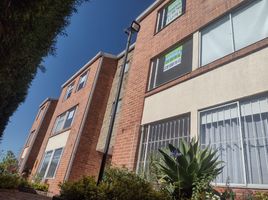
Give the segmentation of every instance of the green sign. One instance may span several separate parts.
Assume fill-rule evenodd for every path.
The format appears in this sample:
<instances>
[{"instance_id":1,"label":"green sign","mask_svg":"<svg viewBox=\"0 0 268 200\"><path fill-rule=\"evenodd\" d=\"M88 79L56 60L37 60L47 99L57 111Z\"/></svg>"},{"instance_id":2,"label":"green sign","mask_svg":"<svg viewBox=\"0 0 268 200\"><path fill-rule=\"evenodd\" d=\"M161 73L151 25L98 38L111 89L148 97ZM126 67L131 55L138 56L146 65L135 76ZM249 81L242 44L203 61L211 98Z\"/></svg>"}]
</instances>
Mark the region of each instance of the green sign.
<instances>
[{"instance_id":1,"label":"green sign","mask_svg":"<svg viewBox=\"0 0 268 200\"><path fill-rule=\"evenodd\" d=\"M167 13L167 17L166 24L167 24L174 20L174 19L182 14L182 0L176 0L168 6Z\"/></svg>"},{"instance_id":2,"label":"green sign","mask_svg":"<svg viewBox=\"0 0 268 200\"><path fill-rule=\"evenodd\" d=\"M180 64L181 63L182 55L182 48L183 50L182 46L180 46L178 47L166 55L165 56L164 68L163 69L164 72Z\"/></svg>"}]
</instances>

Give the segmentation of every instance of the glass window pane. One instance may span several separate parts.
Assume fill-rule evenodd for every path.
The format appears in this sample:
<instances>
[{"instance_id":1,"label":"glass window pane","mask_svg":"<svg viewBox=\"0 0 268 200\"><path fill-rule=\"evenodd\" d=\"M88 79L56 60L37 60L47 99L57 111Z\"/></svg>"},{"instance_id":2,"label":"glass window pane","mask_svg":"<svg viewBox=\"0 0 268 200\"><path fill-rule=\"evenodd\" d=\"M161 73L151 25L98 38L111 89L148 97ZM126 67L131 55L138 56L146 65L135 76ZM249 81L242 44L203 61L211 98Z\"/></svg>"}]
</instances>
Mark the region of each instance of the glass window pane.
<instances>
[{"instance_id":1,"label":"glass window pane","mask_svg":"<svg viewBox=\"0 0 268 200\"><path fill-rule=\"evenodd\" d=\"M235 49L238 50L249 45L267 37L268 37L268 1L266 0L257 0L237 11L232 15L233 19Z\"/></svg>"},{"instance_id":2,"label":"glass window pane","mask_svg":"<svg viewBox=\"0 0 268 200\"><path fill-rule=\"evenodd\" d=\"M201 64L202 66L207 64L215 60L225 56L233 52L233 43L231 26L230 22L229 15L224 17L218 21L208 26L208 27L201 31L201 40L202 44L201 51Z\"/></svg>"},{"instance_id":3,"label":"glass window pane","mask_svg":"<svg viewBox=\"0 0 268 200\"><path fill-rule=\"evenodd\" d=\"M173 21L175 19L182 14L182 0L175 0L174 2L170 4L167 8L167 14L166 23L165 23L166 25Z\"/></svg>"},{"instance_id":4,"label":"glass window pane","mask_svg":"<svg viewBox=\"0 0 268 200\"><path fill-rule=\"evenodd\" d=\"M81 75L80 79L78 84L77 91L83 88L85 85L88 73L89 72L85 72L85 73Z\"/></svg>"},{"instance_id":5,"label":"glass window pane","mask_svg":"<svg viewBox=\"0 0 268 200\"><path fill-rule=\"evenodd\" d=\"M241 118L245 144L245 155L247 172L248 184L268 184L268 142L267 129L268 123L267 119L268 113L265 108L268 106L268 99L266 96L265 98L261 98L249 100L241 103L241 111L242 115Z\"/></svg>"},{"instance_id":6,"label":"glass window pane","mask_svg":"<svg viewBox=\"0 0 268 200\"><path fill-rule=\"evenodd\" d=\"M173 80L191 71L192 69L192 39L189 39L173 49L164 54L165 55L160 56L152 61L152 66L150 80L149 85L150 83L149 90L154 88L165 83Z\"/></svg>"},{"instance_id":7,"label":"glass window pane","mask_svg":"<svg viewBox=\"0 0 268 200\"><path fill-rule=\"evenodd\" d=\"M72 85L69 85L66 91L65 99L68 99L71 95L74 85L74 83L70 84Z\"/></svg>"},{"instance_id":8,"label":"glass window pane","mask_svg":"<svg viewBox=\"0 0 268 200\"><path fill-rule=\"evenodd\" d=\"M62 130L63 125L65 118L66 113L63 114L57 118L55 125L54 132L55 133L56 133Z\"/></svg>"},{"instance_id":9,"label":"glass window pane","mask_svg":"<svg viewBox=\"0 0 268 200\"><path fill-rule=\"evenodd\" d=\"M224 161L224 168L222 173L216 178L215 182L225 184L227 180L230 183L242 184L245 183L243 175L243 166L241 141L240 132L240 128L238 114L238 109L237 104L234 104L226 106L217 108L207 111L202 111L200 115L201 123L200 132L200 136L202 147L209 146L213 149L218 151L217 155L221 161Z\"/></svg>"},{"instance_id":10,"label":"glass window pane","mask_svg":"<svg viewBox=\"0 0 268 200\"><path fill-rule=\"evenodd\" d=\"M53 178L55 174L56 169L59 162L62 151L62 148L58 149L56 149L52 158L49 168L47 173L46 178Z\"/></svg>"},{"instance_id":11,"label":"glass window pane","mask_svg":"<svg viewBox=\"0 0 268 200\"><path fill-rule=\"evenodd\" d=\"M45 174L50 160L52 153L52 151L49 151L45 153L42 164L39 170L39 175L40 177L44 177Z\"/></svg>"},{"instance_id":12,"label":"glass window pane","mask_svg":"<svg viewBox=\"0 0 268 200\"><path fill-rule=\"evenodd\" d=\"M76 108L72 108L72 109L68 111L67 117L63 127L63 129L69 128L71 125L74 117L75 111Z\"/></svg>"}]
</instances>

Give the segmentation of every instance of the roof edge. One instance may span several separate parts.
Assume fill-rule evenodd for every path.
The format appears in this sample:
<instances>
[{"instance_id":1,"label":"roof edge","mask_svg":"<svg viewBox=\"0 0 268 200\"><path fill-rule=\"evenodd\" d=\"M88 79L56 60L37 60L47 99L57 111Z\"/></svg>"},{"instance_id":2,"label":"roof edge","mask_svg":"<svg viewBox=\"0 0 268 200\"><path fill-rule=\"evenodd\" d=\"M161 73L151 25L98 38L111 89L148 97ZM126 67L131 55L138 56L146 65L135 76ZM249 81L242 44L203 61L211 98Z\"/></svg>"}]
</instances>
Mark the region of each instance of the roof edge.
<instances>
[{"instance_id":1,"label":"roof edge","mask_svg":"<svg viewBox=\"0 0 268 200\"><path fill-rule=\"evenodd\" d=\"M49 98L47 98L43 101L42 102L39 106L40 109L46 102L51 101L58 101L58 99L56 99L48 97Z\"/></svg>"},{"instance_id":2,"label":"roof edge","mask_svg":"<svg viewBox=\"0 0 268 200\"><path fill-rule=\"evenodd\" d=\"M122 58L125 54L126 50L124 50L118 54L117 55L117 59ZM132 51L135 47L135 43L133 43L129 48L129 52Z\"/></svg>"},{"instance_id":3,"label":"roof edge","mask_svg":"<svg viewBox=\"0 0 268 200\"><path fill-rule=\"evenodd\" d=\"M147 16L159 5L163 2L165 1L163 0L157 0L152 4L137 17L136 20L138 22L140 22Z\"/></svg>"},{"instance_id":4,"label":"roof edge","mask_svg":"<svg viewBox=\"0 0 268 200\"><path fill-rule=\"evenodd\" d=\"M117 59L117 56L116 56L112 54L106 53L101 51L99 52L89 61L81 68L64 83L61 86L61 88L65 87L68 84L79 74L83 71L90 65L94 62L99 58L101 57L105 57L110 58Z\"/></svg>"}]
</instances>

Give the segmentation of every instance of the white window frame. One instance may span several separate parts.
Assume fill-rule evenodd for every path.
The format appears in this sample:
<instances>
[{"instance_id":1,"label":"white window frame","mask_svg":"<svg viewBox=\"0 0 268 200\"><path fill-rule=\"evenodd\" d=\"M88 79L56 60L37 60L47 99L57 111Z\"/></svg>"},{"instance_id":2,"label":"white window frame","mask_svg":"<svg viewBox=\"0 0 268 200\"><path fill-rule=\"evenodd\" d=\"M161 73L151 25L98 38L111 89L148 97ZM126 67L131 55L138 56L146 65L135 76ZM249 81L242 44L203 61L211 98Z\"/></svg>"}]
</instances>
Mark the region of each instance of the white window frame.
<instances>
[{"instance_id":1,"label":"white window frame","mask_svg":"<svg viewBox=\"0 0 268 200\"><path fill-rule=\"evenodd\" d=\"M169 6L177 0L172 0L168 3L162 8L158 11L157 15L157 19L155 33L158 33L159 32L167 26L177 19L185 13L186 1L187 0L180 0L182 5L182 6L181 10L182 8L181 14L177 16L167 23L166 21L165 23L165 18L166 12ZM160 19L161 14L162 12L162 19Z\"/></svg>"},{"instance_id":2,"label":"white window frame","mask_svg":"<svg viewBox=\"0 0 268 200\"><path fill-rule=\"evenodd\" d=\"M45 107L46 106L42 106L39 110L38 115L37 113L36 122L39 118L39 116L40 118L43 114Z\"/></svg>"},{"instance_id":3,"label":"white window frame","mask_svg":"<svg viewBox=\"0 0 268 200\"><path fill-rule=\"evenodd\" d=\"M61 132L64 130L69 129L72 125L75 117L76 111L78 107L79 106L75 106L66 111L62 114L57 117L55 121L52 133L53 135ZM65 128L63 128L66 122L68 116L70 112L70 111L74 111L72 121L69 127ZM60 129L57 132L56 129L59 119L62 115L64 119Z\"/></svg>"},{"instance_id":4,"label":"white window frame","mask_svg":"<svg viewBox=\"0 0 268 200\"><path fill-rule=\"evenodd\" d=\"M81 74L81 75L78 82L76 89L76 91L79 91L85 87L86 83L88 78L89 70L85 72ZM81 80L84 76L85 78L85 82L84 80L83 85L79 90L79 86L81 82Z\"/></svg>"},{"instance_id":5,"label":"white window frame","mask_svg":"<svg viewBox=\"0 0 268 200\"><path fill-rule=\"evenodd\" d=\"M65 97L64 95L64 100L68 100L66 99L70 98L74 88L75 82L71 82L73 83L69 84L66 90Z\"/></svg>"},{"instance_id":6,"label":"white window frame","mask_svg":"<svg viewBox=\"0 0 268 200\"><path fill-rule=\"evenodd\" d=\"M42 167L46 153L50 151L52 151L51 157L50 158L46 169L43 178L42 176L42 180L50 179L54 179L56 175L57 170L59 166L59 164L61 160L62 154L63 156L64 147L59 147L61 148L57 148L53 150L46 151L43 156L43 159L40 166L39 167L38 172L39 174ZM57 165L54 172L53 177L47 177L47 174L51 164L52 160L54 156L55 151L60 149L61 149L62 149L61 152Z\"/></svg>"},{"instance_id":7,"label":"white window frame","mask_svg":"<svg viewBox=\"0 0 268 200\"><path fill-rule=\"evenodd\" d=\"M249 184L247 179L246 170L246 163L245 165L246 160L245 156L246 154L245 152L243 143L245 138L243 136L242 126L241 123L241 111L240 102L244 100L245 99L242 99L235 101L216 106L201 110L198 111L198 135L200 139L201 137L201 113L208 112L206 111L214 110L219 108L224 107L231 105L236 105L237 107L237 113L239 124L239 136L241 141L242 157L243 173L244 184L240 184L230 183L229 185L232 187L252 188L263 189L268 189L268 184ZM226 183L217 183L213 182L211 183L215 186L225 187L226 185ZM252 97L250 98L246 98L249 99L253 99L257 97Z\"/></svg>"},{"instance_id":8,"label":"white window frame","mask_svg":"<svg viewBox=\"0 0 268 200\"><path fill-rule=\"evenodd\" d=\"M255 43L256 42L251 43L244 47L240 48L236 48L235 43L235 36L234 32L233 15L237 12L238 12L245 7L251 4L254 4L254 1L250 2L250 1L245 3L238 8L225 14L225 15L221 17L215 22L213 22L206 26L206 27L199 31L200 32L199 41L200 46L199 47L199 67L202 67L207 65L228 55L233 54L233 53L249 46ZM230 45L232 45L232 51L230 54L224 55L214 60L207 62L209 63L203 64L202 63L202 45L203 47L202 40L202 32L207 28L214 25L217 21L219 21L225 17L228 16L229 16L229 18L228 23L230 24L230 28L231 32L232 42Z\"/></svg>"},{"instance_id":9,"label":"white window frame","mask_svg":"<svg viewBox=\"0 0 268 200\"><path fill-rule=\"evenodd\" d=\"M32 130L29 135L26 143L26 147L32 146L30 145L33 143L36 132L35 130Z\"/></svg>"}]
</instances>

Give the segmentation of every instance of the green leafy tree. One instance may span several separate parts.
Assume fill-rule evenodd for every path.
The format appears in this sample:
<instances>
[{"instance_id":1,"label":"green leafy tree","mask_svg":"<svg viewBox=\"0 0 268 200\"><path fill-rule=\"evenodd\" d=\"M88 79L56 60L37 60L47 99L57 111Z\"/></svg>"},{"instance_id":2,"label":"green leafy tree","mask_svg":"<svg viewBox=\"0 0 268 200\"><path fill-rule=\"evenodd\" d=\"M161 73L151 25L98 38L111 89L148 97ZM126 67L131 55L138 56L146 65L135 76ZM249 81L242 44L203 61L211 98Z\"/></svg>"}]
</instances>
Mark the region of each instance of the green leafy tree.
<instances>
[{"instance_id":1,"label":"green leafy tree","mask_svg":"<svg viewBox=\"0 0 268 200\"><path fill-rule=\"evenodd\" d=\"M0 172L1 174L6 173L11 174L15 174L17 173L18 165L18 161L16 157L12 151L7 151L7 153L3 155L3 156L0 162Z\"/></svg>"},{"instance_id":2,"label":"green leafy tree","mask_svg":"<svg viewBox=\"0 0 268 200\"><path fill-rule=\"evenodd\" d=\"M7 125L9 118L15 111L19 105L24 101L31 83L37 72L38 68L44 71L44 68L41 64L44 57L55 54L55 46L57 35L64 34L64 29L69 23L71 15L81 3L88 0L58 0L54 1L50 0L40 0L36 1L32 0L1 0L0 3L0 86L1 90L0 95L0 137L1 137L5 127Z\"/></svg>"}]
</instances>

